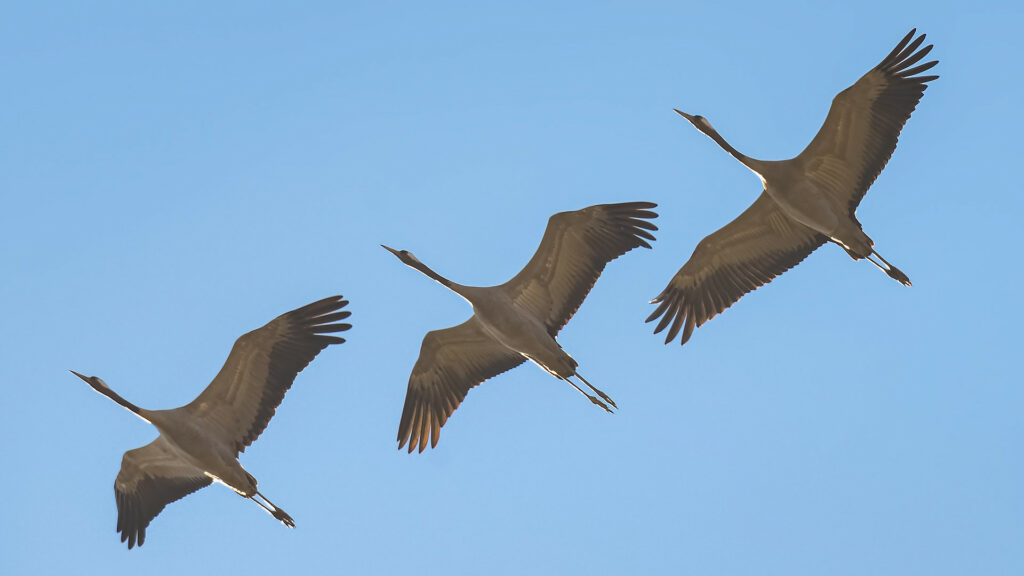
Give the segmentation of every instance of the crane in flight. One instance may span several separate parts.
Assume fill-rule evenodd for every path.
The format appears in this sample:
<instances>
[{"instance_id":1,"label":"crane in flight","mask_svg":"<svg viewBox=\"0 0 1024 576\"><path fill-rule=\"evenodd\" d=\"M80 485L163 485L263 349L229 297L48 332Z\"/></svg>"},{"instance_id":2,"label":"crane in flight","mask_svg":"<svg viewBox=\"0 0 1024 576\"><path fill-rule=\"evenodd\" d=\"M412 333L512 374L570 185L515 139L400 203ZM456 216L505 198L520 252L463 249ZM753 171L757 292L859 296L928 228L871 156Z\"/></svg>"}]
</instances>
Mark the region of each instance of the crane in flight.
<instances>
[{"instance_id":1,"label":"crane in flight","mask_svg":"<svg viewBox=\"0 0 1024 576\"><path fill-rule=\"evenodd\" d=\"M723 138L704 117L675 110L760 178L764 190L751 206L730 223L703 239L666 287L651 303L658 305L646 322L661 318L653 333L668 329L664 343L670 343L682 330L681 345L686 343L695 329L733 304L742 297L801 262L818 247L829 241L839 244L854 260L866 259L904 286L911 286L908 276L880 256L855 215L858 205L895 150L901 130L919 102L928 83L939 76L921 74L939 63L935 60L917 65L932 49L932 44L919 49L926 35L916 36L912 29L879 64L834 98L825 122L809 145L795 158L779 161L758 160L740 153Z\"/></svg>"},{"instance_id":2,"label":"crane in flight","mask_svg":"<svg viewBox=\"0 0 1024 576\"><path fill-rule=\"evenodd\" d=\"M114 484L118 513L117 530L130 549L145 542L147 525L169 504L216 481L256 503L287 526L294 527L294 521L285 511L275 506L258 491L256 479L242 467L237 458L265 429L295 378L326 346L345 342L344 338L328 334L351 329L350 323L336 323L350 316L350 311L338 311L349 303L340 296L333 296L283 314L262 327L238 338L220 372L200 395L187 405L169 410L147 410L127 401L115 392L100 378L71 371L97 391L156 427L161 434L150 444L126 452Z\"/></svg>"},{"instance_id":3,"label":"crane in flight","mask_svg":"<svg viewBox=\"0 0 1024 576\"><path fill-rule=\"evenodd\" d=\"M650 248L656 226L647 220L658 216L649 210L657 206L646 201L592 206L580 210L557 213L550 218L538 250L524 268L507 283L489 287L464 286L448 280L425 265L410 252L383 246L407 265L421 272L462 297L472 305L474 313L470 319L454 327L428 332L423 340L419 356L412 370L398 432L399 450L408 442L408 452L436 446L442 427L470 390L484 381L530 360L555 377L568 383L593 403L609 412L616 406L609 396L589 383L577 372L577 363L554 339L581 305L608 262L639 246ZM574 376L597 396L587 393L569 378Z\"/></svg>"}]
</instances>

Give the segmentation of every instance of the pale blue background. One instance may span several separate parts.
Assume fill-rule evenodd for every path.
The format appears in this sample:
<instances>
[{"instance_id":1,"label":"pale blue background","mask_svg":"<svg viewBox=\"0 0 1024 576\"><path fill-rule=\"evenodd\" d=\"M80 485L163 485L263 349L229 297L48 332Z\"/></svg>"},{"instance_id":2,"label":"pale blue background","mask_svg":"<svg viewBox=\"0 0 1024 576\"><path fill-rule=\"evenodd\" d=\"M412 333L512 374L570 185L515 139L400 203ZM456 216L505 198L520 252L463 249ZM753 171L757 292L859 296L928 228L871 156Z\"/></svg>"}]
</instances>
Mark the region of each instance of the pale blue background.
<instances>
[{"instance_id":1,"label":"pale blue background","mask_svg":"<svg viewBox=\"0 0 1024 576\"><path fill-rule=\"evenodd\" d=\"M668 574L849 575L1024 574L1024 384L1019 376L1022 188L1020 182L1022 12L1009 3L844 2L843 7L759 2L397 3L4 3L0 17L0 234L3 386L0 574ZM941 63L890 164L865 199L858 214L881 252L915 281L909 290L831 245L697 331L687 347L664 346L643 322L656 295L703 237L737 215L761 190L751 174L670 110L704 114L738 149L765 160L798 154L822 123L832 97L873 66L914 26L927 33ZM658 242L612 263L561 338L586 377L618 401L620 413L607 415L534 366L523 366L473 391L446 426L438 450L411 456L396 450L394 439L408 377L424 332L464 321L469 307L377 246L406 248L459 283L503 283L529 259L551 214L596 203L635 200L659 202ZM147 408L170 408L193 399L218 370L235 338L286 311L338 292L351 299L353 330L302 373L266 433L241 459L267 495L297 519L293 532L221 486L209 488L169 507L151 525L145 547L130 552L117 540L112 484L124 451L151 441L156 431L84 386L68 369L99 375L125 397Z\"/></svg>"}]
</instances>

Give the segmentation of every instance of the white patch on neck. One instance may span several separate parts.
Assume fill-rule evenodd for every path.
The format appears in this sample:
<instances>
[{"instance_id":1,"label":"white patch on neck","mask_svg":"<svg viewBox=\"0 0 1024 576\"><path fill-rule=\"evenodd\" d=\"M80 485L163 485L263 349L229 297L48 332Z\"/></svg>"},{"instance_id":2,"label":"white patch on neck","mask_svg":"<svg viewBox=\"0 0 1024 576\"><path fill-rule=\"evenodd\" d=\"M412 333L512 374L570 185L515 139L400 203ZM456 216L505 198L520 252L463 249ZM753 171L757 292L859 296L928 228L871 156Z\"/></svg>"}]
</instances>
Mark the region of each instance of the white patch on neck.
<instances>
[{"instance_id":1,"label":"white patch on neck","mask_svg":"<svg viewBox=\"0 0 1024 576\"><path fill-rule=\"evenodd\" d=\"M748 165L748 169L750 169L758 178L762 183L762 185L766 190L767 186L766 179L758 172L752 168L751 169Z\"/></svg>"}]
</instances>

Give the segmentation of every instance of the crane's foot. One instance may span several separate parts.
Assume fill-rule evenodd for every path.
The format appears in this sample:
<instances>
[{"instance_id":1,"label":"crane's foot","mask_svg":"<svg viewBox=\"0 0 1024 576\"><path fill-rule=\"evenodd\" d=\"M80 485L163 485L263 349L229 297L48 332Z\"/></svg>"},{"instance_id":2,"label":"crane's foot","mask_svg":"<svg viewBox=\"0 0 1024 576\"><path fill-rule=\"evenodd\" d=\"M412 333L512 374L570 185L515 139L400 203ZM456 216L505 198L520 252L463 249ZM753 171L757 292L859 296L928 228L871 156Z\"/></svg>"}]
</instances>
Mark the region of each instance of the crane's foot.
<instances>
[{"instance_id":1,"label":"crane's foot","mask_svg":"<svg viewBox=\"0 0 1024 576\"><path fill-rule=\"evenodd\" d=\"M912 286L911 282L908 276L890 263L876 251L874 251L866 257L866 258L883 271L890 277L899 282L903 285L908 287ZM876 261L872 256L876 256L881 262Z\"/></svg>"},{"instance_id":2,"label":"crane's foot","mask_svg":"<svg viewBox=\"0 0 1024 576\"><path fill-rule=\"evenodd\" d=\"M600 407L610 413L614 412L603 402L597 398L588 394L584 393L591 402Z\"/></svg>"},{"instance_id":3,"label":"crane's foot","mask_svg":"<svg viewBox=\"0 0 1024 576\"><path fill-rule=\"evenodd\" d=\"M611 409L606 404L596 397L589 394L584 391L572 381L565 377L559 376L559 378L568 383L575 389L596 405L608 412L613 413ZM581 378L581 380L586 381ZM614 403L612 403L613 407Z\"/></svg>"},{"instance_id":4,"label":"crane's foot","mask_svg":"<svg viewBox=\"0 0 1024 576\"><path fill-rule=\"evenodd\" d=\"M279 508L270 501L258 491L256 491L250 496L247 497L256 503L275 518L280 521L285 525L291 528L295 527L294 520L283 510Z\"/></svg>"},{"instance_id":5,"label":"crane's foot","mask_svg":"<svg viewBox=\"0 0 1024 576\"><path fill-rule=\"evenodd\" d=\"M890 265L890 268L886 271L889 276L904 285L908 287L912 286L911 282L908 276L900 270Z\"/></svg>"},{"instance_id":6,"label":"crane's foot","mask_svg":"<svg viewBox=\"0 0 1024 576\"><path fill-rule=\"evenodd\" d=\"M577 372L575 375L578 378L588 387L602 398L606 402L616 409L618 408L614 401L606 394L602 391L591 384L583 377Z\"/></svg>"},{"instance_id":7,"label":"crane's foot","mask_svg":"<svg viewBox=\"0 0 1024 576\"><path fill-rule=\"evenodd\" d=\"M271 513L274 517L290 528L294 528L295 526L294 520L284 511L279 508L275 508Z\"/></svg>"},{"instance_id":8,"label":"crane's foot","mask_svg":"<svg viewBox=\"0 0 1024 576\"><path fill-rule=\"evenodd\" d=\"M613 407L617 409L617 406L613 400L602 391L596 388L591 387L602 399Z\"/></svg>"}]
</instances>

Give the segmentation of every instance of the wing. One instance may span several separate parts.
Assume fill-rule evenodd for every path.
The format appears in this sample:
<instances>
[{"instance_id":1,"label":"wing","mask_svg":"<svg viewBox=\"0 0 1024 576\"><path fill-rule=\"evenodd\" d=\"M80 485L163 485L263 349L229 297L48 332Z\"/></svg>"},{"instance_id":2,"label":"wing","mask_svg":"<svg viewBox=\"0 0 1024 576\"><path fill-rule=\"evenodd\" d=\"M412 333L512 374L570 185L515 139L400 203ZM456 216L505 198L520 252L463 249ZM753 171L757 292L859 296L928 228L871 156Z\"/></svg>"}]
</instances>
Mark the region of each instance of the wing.
<instances>
[{"instance_id":1,"label":"wing","mask_svg":"<svg viewBox=\"0 0 1024 576\"><path fill-rule=\"evenodd\" d=\"M432 448L437 444L441 428L465 397L469 390L486 380L522 364L526 360L523 356L497 343L485 334L476 318L472 317L464 323L447 329L428 332L422 342L420 354L411 374L397 438L400 450L408 441L409 454L417 447L421 453L429 441Z\"/></svg>"},{"instance_id":2,"label":"wing","mask_svg":"<svg viewBox=\"0 0 1024 576\"><path fill-rule=\"evenodd\" d=\"M923 34L912 41L916 28L908 34L881 63L835 97L825 122L813 140L797 159L803 162L807 176L848 206L852 215L868 189L885 166L896 147L900 132L921 98L928 82L937 79L936 75L921 76L917 75L937 65L937 60L914 66L932 50L932 44L917 50L925 38Z\"/></svg>"},{"instance_id":3,"label":"wing","mask_svg":"<svg viewBox=\"0 0 1024 576\"><path fill-rule=\"evenodd\" d=\"M658 216L649 210L657 204L645 202L597 205L575 211L558 213L550 218L540 246L528 264L513 278L501 286L517 305L523 306L542 321L551 335L555 336L579 308L608 262L639 246L651 248L646 240L654 241L654 237L649 231L657 230L657 226L646 220Z\"/></svg>"},{"instance_id":4,"label":"wing","mask_svg":"<svg viewBox=\"0 0 1024 576\"><path fill-rule=\"evenodd\" d=\"M213 481L199 469L181 460L164 436L159 436L156 440L143 447L128 451L124 454L120 471L115 481L115 495L118 511L117 530L121 535L121 542L127 541L129 550L136 545L142 546L145 542L147 526L163 509L166 505L209 485Z\"/></svg>"},{"instance_id":5,"label":"wing","mask_svg":"<svg viewBox=\"0 0 1024 576\"><path fill-rule=\"evenodd\" d=\"M340 296L334 296L313 303L282 315L260 328L241 336L236 342L223 367L211 383L194 401L183 407L195 417L220 430L227 441L234 444L236 453L244 451L264 430L298 374L327 346L344 342L344 338L326 334L350 330L351 324L337 322L351 316L349 311L336 312L349 303Z\"/></svg>"},{"instance_id":6,"label":"wing","mask_svg":"<svg viewBox=\"0 0 1024 576\"><path fill-rule=\"evenodd\" d=\"M825 236L788 218L771 198L763 193L752 205L732 222L705 238L698 244L690 258L676 274L659 296L651 302L659 305L646 321L650 322L661 317L654 333L659 333L667 327L666 344L673 340L682 328L681 344L686 344L695 328L727 309L745 294L765 284L800 262L827 240Z\"/></svg>"}]
</instances>

